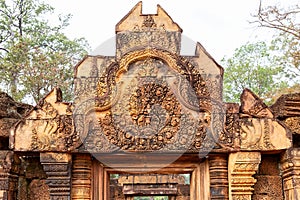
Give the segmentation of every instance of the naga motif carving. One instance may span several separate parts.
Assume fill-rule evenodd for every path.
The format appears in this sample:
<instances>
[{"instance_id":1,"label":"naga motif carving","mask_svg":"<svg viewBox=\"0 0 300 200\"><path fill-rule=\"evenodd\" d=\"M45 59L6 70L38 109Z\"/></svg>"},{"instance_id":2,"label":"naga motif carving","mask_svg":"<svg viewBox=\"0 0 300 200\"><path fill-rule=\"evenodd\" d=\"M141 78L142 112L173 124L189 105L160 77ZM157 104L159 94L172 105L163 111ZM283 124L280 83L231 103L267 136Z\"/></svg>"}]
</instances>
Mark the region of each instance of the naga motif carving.
<instances>
[{"instance_id":1,"label":"naga motif carving","mask_svg":"<svg viewBox=\"0 0 300 200\"><path fill-rule=\"evenodd\" d=\"M43 150L54 149L52 150L59 149L70 150L73 144L73 141L75 138L73 134L73 121L71 116L63 115L59 115L57 110L48 102L44 102L40 112L44 112L45 115L50 117L50 120L44 120L37 122L37 126L32 128L32 134L31 139L32 137L31 150Z\"/></svg>"},{"instance_id":2,"label":"naga motif carving","mask_svg":"<svg viewBox=\"0 0 300 200\"><path fill-rule=\"evenodd\" d=\"M24 121L20 121L16 126L14 131L15 137L11 144L16 150L25 151L25 150L36 151L69 151L75 148L78 142L79 138L77 134L74 130L72 115L72 105L70 104L61 102L61 91L58 89L54 89L43 99L39 103L33 110L29 112Z\"/></svg>"}]
</instances>

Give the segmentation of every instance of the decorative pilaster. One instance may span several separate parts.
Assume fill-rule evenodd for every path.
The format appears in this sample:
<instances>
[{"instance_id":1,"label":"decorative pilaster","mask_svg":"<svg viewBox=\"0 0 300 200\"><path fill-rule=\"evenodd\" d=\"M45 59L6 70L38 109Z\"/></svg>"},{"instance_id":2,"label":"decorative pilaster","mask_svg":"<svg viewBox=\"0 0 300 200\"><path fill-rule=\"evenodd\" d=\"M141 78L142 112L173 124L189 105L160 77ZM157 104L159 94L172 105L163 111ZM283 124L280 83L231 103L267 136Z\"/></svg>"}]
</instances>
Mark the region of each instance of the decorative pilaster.
<instances>
[{"instance_id":1,"label":"decorative pilaster","mask_svg":"<svg viewBox=\"0 0 300 200\"><path fill-rule=\"evenodd\" d=\"M227 158L227 154L225 155L213 155L209 157L209 164L210 184L210 189L211 199L214 200L224 200L228 199L228 171L227 166L228 168Z\"/></svg>"},{"instance_id":2,"label":"decorative pilaster","mask_svg":"<svg viewBox=\"0 0 300 200\"><path fill-rule=\"evenodd\" d=\"M50 200L70 200L71 185L70 174L71 168L70 170L71 160L71 155L66 153L41 153L40 156L40 160L44 170L47 175L46 183L49 187L50 196Z\"/></svg>"},{"instance_id":3,"label":"decorative pilaster","mask_svg":"<svg viewBox=\"0 0 300 200\"><path fill-rule=\"evenodd\" d=\"M299 199L300 197L300 148L291 148L284 153L281 159L281 166L283 182L284 194L285 200L292 200Z\"/></svg>"},{"instance_id":4,"label":"decorative pilaster","mask_svg":"<svg viewBox=\"0 0 300 200\"><path fill-rule=\"evenodd\" d=\"M261 161L261 156L260 152L239 152L235 153L231 153L229 156L229 162L228 166L229 174L229 199L232 200L251 200L251 198L253 191L253 187L256 182L256 180L253 176L257 171L260 163Z\"/></svg>"},{"instance_id":5,"label":"decorative pilaster","mask_svg":"<svg viewBox=\"0 0 300 200\"><path fill-rule=\"evenodd\" d=\"M6 200L8 199L9 183L9 174L10 166L7 166L7 164L6 160L8 151L1 151L0 154L0 200Z\"/></svg>"},{"instance_id":6,"label":"decorative pilaster","mask_svg":"<svg viewBox=\"0 0 300 200\"><path fill-rule=\"evenodd\" d=\"M14 157L13 152L9 151L0 151L0 200L9 200L16 199L16 192L18 188L17 185L18 178L17 175L19 167L18 168L17 158L17 156L15 160Z\"/></svg>"},{"instance_id":7,"label":"decorative pilaster","mask_svg":"<svg viewBox=\"0 0 300 200\"><path fill-rule=\"evenodd\" d=\"M77 154L79 155L74 155L73 159L72 176L72 200L90 200L91 198L91 183L92 169L91 171L92 165L91 156L86 154Z\"/></svg>"}]
</instances>

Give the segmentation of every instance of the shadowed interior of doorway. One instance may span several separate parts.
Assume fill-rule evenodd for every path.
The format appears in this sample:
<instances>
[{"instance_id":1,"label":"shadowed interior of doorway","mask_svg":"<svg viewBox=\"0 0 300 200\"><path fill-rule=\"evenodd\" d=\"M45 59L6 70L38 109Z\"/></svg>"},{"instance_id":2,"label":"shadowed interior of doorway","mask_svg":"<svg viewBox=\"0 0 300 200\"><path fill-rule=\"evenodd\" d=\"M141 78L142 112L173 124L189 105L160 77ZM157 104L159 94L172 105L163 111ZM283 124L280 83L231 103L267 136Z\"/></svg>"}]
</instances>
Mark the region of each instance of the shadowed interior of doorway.
<instances>
[{"instance_id":1,"label":"shadowed interior of doorway","mask_svg":"<svg viewBox=\"0 0 300 200\"><path fill-rule=\"evenodd\" d=\"M179 199L186 200L190 198L190 174L185 174L110 174L110 198L115 199L136 200L172 200Z\"/></svg>"}]
</instances>

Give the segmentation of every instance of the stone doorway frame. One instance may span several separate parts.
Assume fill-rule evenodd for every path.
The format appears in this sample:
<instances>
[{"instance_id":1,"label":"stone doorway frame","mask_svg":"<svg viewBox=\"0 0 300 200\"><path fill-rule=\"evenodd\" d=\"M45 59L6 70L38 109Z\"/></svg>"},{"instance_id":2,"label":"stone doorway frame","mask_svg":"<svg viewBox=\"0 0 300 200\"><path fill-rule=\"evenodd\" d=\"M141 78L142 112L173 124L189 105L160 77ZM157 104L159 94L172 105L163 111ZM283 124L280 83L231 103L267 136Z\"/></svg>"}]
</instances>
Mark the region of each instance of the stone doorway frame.
<instances>
[{"instance_id":1,"label":"stone doorway frame","mask_svg":"<svg viewBox=\"0 0 300 200\"><path fill-rule=\"evenodd\" d=\"M190 181L190 200L210 200L210 186L208 183L210 182L209 171L209 164L207 159L202 161L198 159L191 159L190 157L186 160L187 156L181 156L180 158L166 167L156 171L156 169L160 166L155 164L150 167L155 171L149 172L146 173L165 174L191 174ZM106 200L110 199L109 193L109 186L110 174L119 174L123 173L140 174L145 173L145 168L138 163L126 163L116 164L115 168L107 167L97 160L92 160L91 179L91 199L96 200ZM149 168L146 169L149 170Z\"/></svg>"}]
</instances>

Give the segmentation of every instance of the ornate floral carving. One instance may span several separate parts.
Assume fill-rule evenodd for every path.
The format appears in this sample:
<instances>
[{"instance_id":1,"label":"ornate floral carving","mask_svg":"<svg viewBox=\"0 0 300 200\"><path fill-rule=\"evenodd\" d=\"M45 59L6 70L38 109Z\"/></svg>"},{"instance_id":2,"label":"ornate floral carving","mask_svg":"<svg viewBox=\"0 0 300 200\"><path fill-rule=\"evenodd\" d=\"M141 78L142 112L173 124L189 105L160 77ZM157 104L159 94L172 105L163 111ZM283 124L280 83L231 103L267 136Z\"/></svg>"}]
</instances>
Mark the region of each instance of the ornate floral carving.
<instances>
[{"instance_id":1,"label":"ornate floral carving","mask_svg":"<svg viewBox=\"0 0 300 200\"><path fill-rule=\"evenodd\" d=\"M117 34L116 43L117 41L117 53L116 55L118 60L122 58L125 55L130 52L136 51L138 49L154 48L159 49L163 49L175 54L179 54L180 50L180 44L179 44L181 33L175 32L169 32L164 30L164 27L159 27L154 32L152 27L150 31L143 31L143 28L136 26L135 32L127 33L126 32Z\"/></svg>"},{"instance_id":2,"label":"ornate floral carving","mask_svg":"<svg viewBox=\"0 0 300 200\"><path fill-rule=\"evenodd\" d=\"M76 107L81 109L85 107L90 110L84 113L90 113L76 122L85 124L90 126L85 128L79 125L80 130L84 132L81 136L85 141L85 145L89 150L98 151L111 151L116 148L124 150L146 151L159 150L177 150L190 149L190 151L198 151L202 148L211 149L214 138L214 134L210 127L211 122L218 126L217 122L219 118L212 119L211 114L212 107L218 104L212 103L205 81L190 62L185 58L176 56L166 51L153 49L146 49L133 52L123 57L119 63L114 63L109 66L104 76L99 78L97 85L97 94L94 105L84 106L85 103ZM109 143L114 146L109 148ZM95 124L98 119L99 125ZM79 119L81 116L75 114Z\"/></svg>"},{"instance_id":3,"label":"ornate floral carving","mask_svg":"<svg viewBox=\"0 0 300 200\"><path fill-rule=\"evenodd\" d=\"M144 17L144 21L143 22L142 27L151 28L156 28L157 25L156 24L154 21L153 17L151 15L147 15Z\"/></svg>"},{"instance_id":4,"label":"ornate floral carving","mask_svg":"<svg viewBox=\"0 0 300 200\"><path fill-rule=\"evenodd\" d=\"M238 148L240 148L240 127L238 122L239 120L239 105L234 103L227 103L226 106L226 117L225 126L226 134L229 139L230 140L227 142L231 142L233 147Z\"/></svg>"},{"instance_id":5,"label":"ornate floral carving","mask_svg":"<svg viewBox=\"0 0 300 200\"><path fill-rule=\"evenodd\" d=\"M167 87L151 83L153 84L145 84L134 92L129 99L129 109L132 125L125 120L118 122L113 122L112 112L107 113L104 117L99 120L105 135L107 136L111 143L119 147L124 150L157 150L161 148L163 144L174 143L175 135L178 132L181 115L181 106L176 100L173 94L169 91ZM154 106L158 104L162 106L160 107ZM160 112L163 108L164 112Z\"/></svg>"},{"instance_id":6,"label":"ornate floral carving","mask_svg":"<svg viewBox=\"0 0 300 200\"><path fill-rule=\"evenodd\" d=\"M283 121L286 126L295 134L300 134L300 117L290 117L288 118L287 118Z\"/></svg>"}]
</instances>

